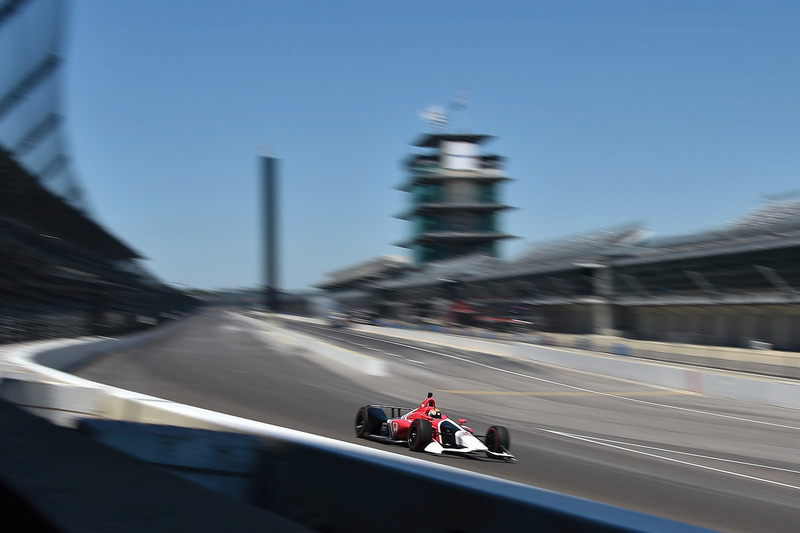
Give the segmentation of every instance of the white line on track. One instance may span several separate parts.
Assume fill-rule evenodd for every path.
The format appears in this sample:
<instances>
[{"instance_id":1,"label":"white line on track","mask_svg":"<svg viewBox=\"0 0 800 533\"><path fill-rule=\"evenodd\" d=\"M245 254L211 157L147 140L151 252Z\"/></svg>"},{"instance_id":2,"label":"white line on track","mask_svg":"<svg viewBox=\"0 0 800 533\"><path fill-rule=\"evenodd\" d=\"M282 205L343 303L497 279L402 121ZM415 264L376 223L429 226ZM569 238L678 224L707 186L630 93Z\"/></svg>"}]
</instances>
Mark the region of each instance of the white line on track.
<instances>
[{"instance_id":1,"label":"white line on track","mask_svg":"<svg viewBox=\"0 0 800 533\"><path fill-rule=\"evenodd\" d=\"M642 446L639 445L579 435L541 428L536 428L541 431L562 436L569 438L624 451L693 467L764 483L791 489L800 490L800 486L797 486L717 468L681 460L663 456L648 452L628 448L625 446ZM764 465L760 465L712 457L708 457L697 455L695 457L703 457L720 461L725 461L742 465L762 467L763 468L775 468ZM668 453L683 453L670 450L660 450L657 448L650 448ZM776 470L782 470L787 472L798 473L794 471L776 468Z\"/></svg>"},{"instance_id":2,"label":"white line on track","mask_svg":"<svg viewBox=\"0 0 800 533\"><path fill-rule=\"evenodd\" d=\"M655 402L617 395L559 382L523 373L496 367L454 355L389 340L362 335L352 332L346 332L351 335L372 340L376 340L398 346L417 350L475 365L484 368L507 374L540 382L607 397L654 407L658 407L691 413L768 426L800 431L800 427L784 424L764 421L689 408Z\"/></svg>"}]
</instances>

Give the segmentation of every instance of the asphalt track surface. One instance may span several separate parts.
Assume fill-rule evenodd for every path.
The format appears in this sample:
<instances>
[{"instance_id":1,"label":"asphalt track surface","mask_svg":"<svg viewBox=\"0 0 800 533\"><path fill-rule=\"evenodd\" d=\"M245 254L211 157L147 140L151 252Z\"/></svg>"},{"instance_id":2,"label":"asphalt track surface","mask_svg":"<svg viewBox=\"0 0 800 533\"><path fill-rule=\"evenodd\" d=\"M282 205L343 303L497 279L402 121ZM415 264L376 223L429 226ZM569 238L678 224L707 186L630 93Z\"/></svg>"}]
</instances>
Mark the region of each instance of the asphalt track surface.
<instances>
[{"instance_id":1,"label":"asphalt track surface","mask_svg":"<svg viewBox=\"0 0 800 533\"><path fill-rule=\"evenodd\" d=\"M220 310L185 319L169 335L149 345L105 355L74 372L90 380L212 410L386 450L721 531L796 532L800 526L800 413L794 410L714 398L529 361L375 336L351 329L334 329L312 324L288 324L283 326L388 362L388 376L373 377L297 347L288 347L244 320ZM414 453L403 447L380 444L355 438L353 424L357 409L368 403L417 406L429 391L434 392L438 407L451 418L462 418L480 435L493 423L508 427L516 463Z\"/></svg>"}]
</instances>

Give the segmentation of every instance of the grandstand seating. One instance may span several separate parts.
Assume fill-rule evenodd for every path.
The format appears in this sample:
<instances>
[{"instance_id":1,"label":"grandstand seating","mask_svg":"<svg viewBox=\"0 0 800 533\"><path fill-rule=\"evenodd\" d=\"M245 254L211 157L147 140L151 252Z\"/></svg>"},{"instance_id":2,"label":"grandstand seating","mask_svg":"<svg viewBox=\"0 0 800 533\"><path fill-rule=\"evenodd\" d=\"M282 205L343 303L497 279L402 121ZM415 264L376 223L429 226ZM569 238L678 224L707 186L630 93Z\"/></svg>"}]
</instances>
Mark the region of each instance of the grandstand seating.
<instances>
[{"instance_id":1,"label":"grandstand seating","mask_svg":"<svg viewBox=\"0 0 800 533\"><path fill-rule=\"evenodd\" d=\"M636 338L665 339L689 338L735 346L746 346L754 340L786 349L800 351L800 338L797 305L800 300L800 199L769 202L734 221L712 230L684 235L654 238L637 223L534 244L519 256L506 261L479 255L434 263L387 280L370 280L360 288L373 291L375 306L397 316L425 316L452 300L530 305L541 319L537 324L545 331L575 333L624 330Z\"/></svg>"},{"instance_id":2,"label":"grandstand seating","mask_svg":"<svg viewBox=\"0 0 800 533\"><path fill-rule=\"evenodd\" d=\"M530 249L508 263L507 270L518 270L537 266L555 264L562 265L571 261L589 261L603 259L619 255L626 255L632 253L633 247L638 246L649 233L637 224L632 224L617 228L601 230L570 237L561 238L543 243L534 244Z\"/></svg>"},{"instance_id":3,"label":"grandstand seating","mask_svg":"<svg viewBox=\"0 0 800 533\"><path fill-rule=\"evenodd\" d=\"M0 150L0 343L58 336L76 336L91 333L115 333L143 326L136 317L157 317L161 314L191 307L192 300L150 275L135 263L140 255L110 234L78 210L43 187L12 159L10 153Z\"/></svg>"},{"instance_id":4,"label":"grandstand seating","mask_svg":"<svg viewBox=\"0 0 800 533\"><path fill-rule=\"evenodd\" d=\"M137 264L140 255L87 215L88 203L69 162L60 107L59 89L65 3L55 0L27 0L2 3L0 10L0 48L11 61L0 61L0 343L58 336L75 336L88 333L114 333L141 326L137 317L146 316L151 324L161 314L191 307L194 301L155 278Z\"/></svg>"}]
</instances>

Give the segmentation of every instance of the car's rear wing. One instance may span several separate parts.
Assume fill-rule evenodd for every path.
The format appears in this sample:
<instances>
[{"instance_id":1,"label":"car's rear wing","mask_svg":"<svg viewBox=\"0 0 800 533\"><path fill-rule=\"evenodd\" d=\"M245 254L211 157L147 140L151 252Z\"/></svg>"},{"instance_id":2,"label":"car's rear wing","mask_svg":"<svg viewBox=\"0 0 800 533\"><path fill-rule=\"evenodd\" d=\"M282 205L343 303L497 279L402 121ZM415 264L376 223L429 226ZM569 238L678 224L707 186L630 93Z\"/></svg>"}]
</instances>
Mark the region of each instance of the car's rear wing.
<instances>
[{"instance_id":1,"label":"car's rear wing","mask_svg":"<svg viewBox=\"0 0 800 533\"><path fill-rule=\"evenodd\" d=\"M397 418L408 412L414 411L418 407L404 407L384 405L371 404L371 407L375 407L380 408L386 410L390 410L390 415L388 412L390 418Z\"/></svg>"}]
</instances>

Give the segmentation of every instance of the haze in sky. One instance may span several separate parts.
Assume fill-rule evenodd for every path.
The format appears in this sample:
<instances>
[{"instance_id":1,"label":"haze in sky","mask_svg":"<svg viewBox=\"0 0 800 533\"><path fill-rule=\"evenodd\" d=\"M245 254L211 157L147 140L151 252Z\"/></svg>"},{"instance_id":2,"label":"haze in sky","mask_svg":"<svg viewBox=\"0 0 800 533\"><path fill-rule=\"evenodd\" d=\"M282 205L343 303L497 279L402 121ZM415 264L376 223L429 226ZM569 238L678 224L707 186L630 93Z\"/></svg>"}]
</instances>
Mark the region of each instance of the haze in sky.
<instances>
[{"instance_id":1,"label":"haze in sky","mask_svg":"<svg viewBox=\"0 0 800 533\"><path fill-rule=\"evenodd\" d=\"M146 267L166 281L205 289L258 286L262 281L259 155L271 154L280 159L281 287L299 290L323 281L327 273L382 254L408 254L393 245L410 235L410 223L393 218L408 206L407 194L394 189L406 179L401 165L415 137L432 129L418 115L430 105L447 106L457 90L469 92L468 108L452 117L448 130L495 135L486 150L508 157L507 174L515 180L503 186L504 201L518 209L503 214L501 229L521 238L502 245L507 259L534 243L639 221L658 235L676 235L711 229L743 214L769 197L797 190L800 159L800 2L793 0L674 0L666 3L643 0L487 0L377 2L373 0L293 1L236 0L105 1L73 0L67 32L65 106L74 162L98 221L147 258Z\"/></svg>"}]
</instances>

